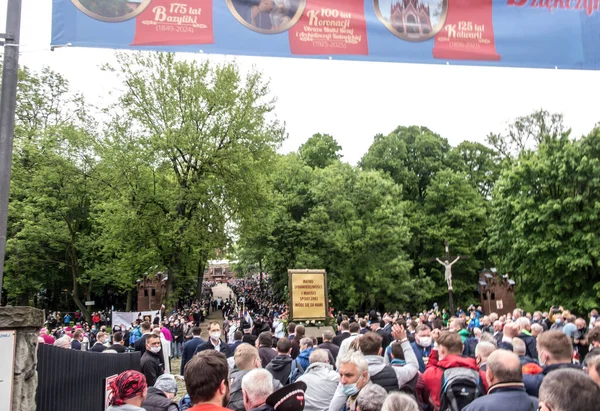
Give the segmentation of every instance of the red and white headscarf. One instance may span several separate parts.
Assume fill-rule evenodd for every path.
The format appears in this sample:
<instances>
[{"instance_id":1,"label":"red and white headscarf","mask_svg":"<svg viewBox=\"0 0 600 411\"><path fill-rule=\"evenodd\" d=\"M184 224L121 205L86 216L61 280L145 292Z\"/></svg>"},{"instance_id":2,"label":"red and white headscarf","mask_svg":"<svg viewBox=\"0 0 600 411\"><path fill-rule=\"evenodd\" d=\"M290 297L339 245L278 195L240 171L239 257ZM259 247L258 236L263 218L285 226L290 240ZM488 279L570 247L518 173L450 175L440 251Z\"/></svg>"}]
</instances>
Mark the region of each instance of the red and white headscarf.
<instances>
[{"instance_id":1,"label":"red and white headscarf","mask_svg":"<svg viewBox=\"0 0 600 411\"><path fill-rule=\"evenodd\" d=\"M126 371L122 373L114 380L110 384L111 392L109 398L109 405L119 406L125 404L125 400L131 399L143 394L147 387L146 378L141 372L130 370L132 371Z\"/></svg>"}]
</instances>

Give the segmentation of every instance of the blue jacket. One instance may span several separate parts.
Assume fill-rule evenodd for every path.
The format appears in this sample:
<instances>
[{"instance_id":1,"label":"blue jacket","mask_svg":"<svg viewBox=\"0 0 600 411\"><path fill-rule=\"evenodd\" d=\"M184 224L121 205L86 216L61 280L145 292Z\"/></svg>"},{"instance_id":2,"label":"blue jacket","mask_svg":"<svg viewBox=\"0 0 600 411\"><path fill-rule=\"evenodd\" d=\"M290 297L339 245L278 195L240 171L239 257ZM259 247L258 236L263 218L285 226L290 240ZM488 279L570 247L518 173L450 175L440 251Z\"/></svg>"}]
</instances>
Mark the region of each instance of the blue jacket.
<instances>
[{"instance_id":1,"label":"blue jacket","mask_svg":"<svg viewBox=\"0 0 600 411\"><path fill-rule=\"evenodd\" d=\"M300 353L296 359L298 363L299 363L303 370L307 370L310 365L310 363L309 359L310 355L314 350L314 348L310 348L300 352Z\"/></svg>"},{"instance_id":2,"label":"blue jacket","mask_svg":"<svg viewBox=\"0 0 600 411\"><path fill-rule=\"evenodd\" d=\"M192 339L184 343L182 350L182 357L180 370L180 374L184 376L184 369L186 364L193 356L197 347L203 343L207 342L200 338L192 338Z\"/></svg>"},{"instance_id":3,"label":"blue jacket","mask_svg":"<svg viewBox=\"0 0 600 411\"><path fill-rule=\"evenodd\" d=\"M478 398L461 411L504 411L508 410L513 411L533 411L537 410L538 404L537 398L528 395L522 383L501 383L493 386L488 390L488 394Z\"/></svg>"},{"instance_id":4,"label":"blue jacket","mask_svg":"<svg viewBox=\"0 0 600 411\"><path fill-rule=\"evenodd\" d=\"M426 348L422 347L415 342L410 344L417 358L417 360L419 364L419 370L422 374L423 373L425 372L426 366L423 359L424 356L429 356L431 351L431 347Z\"/></svg>"},{"instance_id":5,"label":"blue jacket","mask_svg":"<svg viewBox=\"0 0 600 411\"><path fill-rule=\"evenodd\" d=\"M529 374L523 375L523 381L525 385L526 390L528 394L535 397L539 397L539 389L542 383L544 377L549 373L555 370L566 368L572 368L581 370L583 371L580 365L568 363L564 363L562 364L558 364L546 366L541 373L533 375Z\"/></svg>"}]
</instances>

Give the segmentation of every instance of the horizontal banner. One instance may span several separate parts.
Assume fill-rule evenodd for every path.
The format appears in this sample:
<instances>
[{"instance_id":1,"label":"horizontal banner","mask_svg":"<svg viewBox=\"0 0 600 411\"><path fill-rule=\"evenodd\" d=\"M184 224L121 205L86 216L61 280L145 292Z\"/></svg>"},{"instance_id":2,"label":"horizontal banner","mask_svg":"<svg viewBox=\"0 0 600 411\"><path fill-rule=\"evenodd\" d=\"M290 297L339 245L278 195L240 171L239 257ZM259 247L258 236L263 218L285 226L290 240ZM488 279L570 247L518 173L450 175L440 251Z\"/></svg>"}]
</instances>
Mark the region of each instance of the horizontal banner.
<instances>
[{"instance_id":1,"label":"horizontal banner","mask_svg":"<svg viewBox=\"0 0 600 411\"><path fill-rule=\"evenodd\" d=\"M209 0L53 0L52 46L96 47L120 49L140 49L258 56L332 58L349 60L441 64L451 64L600 70L600 0Z\"/></svg>"}]
</instances>

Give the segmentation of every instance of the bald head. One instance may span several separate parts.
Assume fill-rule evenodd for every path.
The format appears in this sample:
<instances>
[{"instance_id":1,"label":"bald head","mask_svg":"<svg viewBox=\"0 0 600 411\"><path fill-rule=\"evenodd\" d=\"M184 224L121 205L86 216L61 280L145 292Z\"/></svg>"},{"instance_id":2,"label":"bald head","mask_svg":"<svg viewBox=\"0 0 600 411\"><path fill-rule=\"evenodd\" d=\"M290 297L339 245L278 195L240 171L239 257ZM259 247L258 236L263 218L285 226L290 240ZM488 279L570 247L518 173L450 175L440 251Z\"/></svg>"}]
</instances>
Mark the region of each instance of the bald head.
<instances>
[{"instance_id":1,"label":"bald head","mask_svg":"<svg viewBox=\"0 0 600 411\"><path fill-rule=\"evenodd\" d=\"M488 358L486 376L490 386L501 383L516 382L522 382L522 371L520 361L518 355L508 350L498 349L491 353Z\"/></svg>"},{"instance_id":2,"label":"bald head","mask_svg":"<svg viewBox=\"0 0 600 411\"><path fill-rule=\"evenodd\" d=\"M488 358L497 348L494 344L490 342L482 341L476 347L475 351L476 357L480 357L478 359L480 364L488 361Z\"/></svg>"}]
</instances>

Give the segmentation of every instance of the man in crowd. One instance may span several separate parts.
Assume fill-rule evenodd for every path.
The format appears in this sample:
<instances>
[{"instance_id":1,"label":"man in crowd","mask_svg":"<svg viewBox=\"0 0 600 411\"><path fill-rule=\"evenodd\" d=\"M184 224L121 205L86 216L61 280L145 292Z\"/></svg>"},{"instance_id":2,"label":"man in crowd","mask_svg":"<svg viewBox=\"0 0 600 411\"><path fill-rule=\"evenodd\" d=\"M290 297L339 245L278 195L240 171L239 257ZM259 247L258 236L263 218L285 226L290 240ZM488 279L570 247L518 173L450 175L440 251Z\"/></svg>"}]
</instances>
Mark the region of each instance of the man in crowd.
<instances>
[{"instance_id":1,"label":"man in crowd","mask_svg":"<svg viewBox=\"0 0 600 411\"><path fill-rule=\"evenodd\" d=\"M295 335L294 339L291 342L291 358L296 359L300 353L300 345L301 341L305 336L305 327L301 325L297 325L299 326L296 326Z\"/></svg>"},{"instance_id":2,"label":"man in crowd","mask_svg":"<svg viewBox=\"0 0 600 411\"><path fill-rule=\"evenodd\" d=\"M91 347L89 351L94 352L101 352L105 351L107 347L106 348L105 342L107 338L107 334L103 332L99 332L97 335L97 340L95 344Z\"/></svg>"},{"instance_id":3,"label":"man in crowd","mask_svg":"<svg viewBox=\"0 0 600 411\"><path fill-rule=\"evenodd\" d=\"M160 337L154 334L148 334L145 340L146 342L146 350L142 356L141 361L141 370L144 375L149 386L153 386L158 377L164 373L164 367L163 358L161 355L161 342Z\"/></svg>"},{"instance_id":4,"label":"man in crowd","mask_svg":"<svg viewBox=\"0 0 600 411\"><path fill-rule=\"evenodd\" d=\"M345 339L350 337L350 333L349 329L350 323L346 320L345 320L340 323L339 328L339 334L333 338L332 342L339 347L341 347L342 343Z\"/></svg>"},{"instance_id":5,"label":"man in crowd","mask_svg":"<svg viewBox=\"0 0 600 411\"><path fill-rule=\"evenodd\" d=\"M537 358L536 339L532 336L531 329L531 324L530 320L526 317L521 317L515 322L519 328L519 332L518 337L525 343L526 347L526 356L529 356L531 358Z\"/></svg>"},{"instance_id":6,"label":"man in crowd","mask_svg":"<svg viewBox=\"0 0 600 411\"><path fill-rule=\"evenodd\" d=\"M570 338L560 330L553 330L542 333L537 339L537 347L539 362L543 369L541 373L534 375L526 375L523 377L526 389L529 395L539 397L539 390L543 380L546 376L559 369L564 368L577 368L581 373L581 369L579 365L572 364L572 354L573 350Z\"/></svg>"},{"instance_id":7,"label":"man in crowd","mask_svg":"<svg viewBox=\"0 0 600 411\"><path fill-rule=\"evenodd\" d=\"M192 329L192 339L184 343L182 350L182 357L181 361L180 374L183 375L184 373L185 366L190 359L192 358L198 347L206 342L201 337L201 328L195 325Z\"/></svg>"},{"instance_id":8,"label":"man in crowd","mask_svg":"<svg viewBox=\"0 0 600 411\"><path fill-rule=\"evenodd\" d=\"M322 335L323 343L318 346L318 348L325 349L329 350L329 351L332 355L334 359L334 361L337 360L338 355L339 351L339 346L335 345L332 341L334 336L332 331L324 331Z\"/></svg>"},{"instance_id":9,"label":"man in crowd","mask_svg":"<svg viewBox=\"0 0 600 411\"><path fill-rule=\"evenodd\" d=\"M154 386L148 388L146 398L141 406L147 411L178 411L179 409L177 405L172 401L178 390L176 381L173 375L169 374L163 374L157 378Z\"/></svg>"},{"instance_id":10,"label":"man in crowd","mask_svg":"<svg viewBox=\"0 0 600 411\"><path fill-rule=\"evenodd\" d=\"M221 328L219 322L211 322L208 329L209 333L209 340L204 343L198 346L195 351L195 354L207 350L215 350L220 352L227 356L228 352L228 346L221 339Z\"/></svg>"},{"instance_id":11,"label":"man in crowd","mask_svg":"<svg viewBox=\"0 0 600 411\"><path fill-rule=\"evenodd\" d=\"M542 382L539 392L539 411L591 411L598 410L600 403L600 387L589 377L580 371L573 369L560 369L548 375Z\"/></svg>"},{"instance_id":12,"label":"man in crowd","mask_svg":"<svg viewBox=\"0 0 600 411\"><path fill-rule=\"evenodd\" d=\"M329 411L340 411L344 409L347 411L356 411L356 399L362 389L372 384L369 377L368 364L362 353L355 351L348 354L341 358L338 372L340 376L340 381L330 405Z\"/></svg>"},{"instance_id":13,"label":"man in crowd","mask_svg":"<svg viewBox=\"0 0 600 411\"><path fill-rule=\"evenodd\" d=\"M318 348L310 354L310 364L302 376L298 378L298 381L302 381L307 384L307 389L305 393L305 410L312 411L327 411L331 401L339 383L339 374L333 370L333 366L329 362L329 354L326 350Z\"/></svg>"},{"instance_id":14,"label":"man in crowd","mask_svg":"<svg viewBox=\"0 0 600 411\"><path fill-rule=\"evenodd\" d=\"M286 338L280 338L277 343L277 356L267 365L266 370L270 372L274 377L277 380L284 386L296 381L289 381L289 377L293 374L293 371L298 370L296 373L300 374L304 371L296 361L292 359L290 355L291 351L291 342Z\"/></svg>"},{"instance_id":15,"label":"man in crowd","mask_svg":"<svg viewBox=\"0 0 600 411\"><path fill-rule=\"evenodd\" d=\"M267 331L260 333L257 341L259 346L258 351L261 361L263 369L271 362L271 360L277 356L277 352L271 347L273 343L271 333Z\"/></svg>"},{"instance_id":16,"label":"man in crowd","mask_svg":"<svg viewBox=\"0 0 600 411\"><path fill-rule=\"evenodd\" d=\"M232 409L239 409L249 411L270 411L274 409L266 403L267 398L275 391L273 384L273 377L269 372L263 369L254 369L243 376L243 378L240 383L242 394L242 401L241 408L231 408L229 405L228 408Z\"/></svg>"},{"instance_id":17,"label":"man in crowd","mask_svg":"<svg viewBox=\"0 0 600 411\"><path fill-rule=\"evenodd\" d=\"M229 387L227 358L223 353L212 350L207 350L199 353L192 358L185 367L184 378L187 392L190 397L191 403L195 405L188 411L231 411L223 407L228 403L229 397Z\"/></svg>"},{"instance_id":18,"label":"man in crowd","mask_svg":"<svg viewBox=\"0 0 600 411\"><path fill-rule=\"evenodd\" d=\"M237 347L243 343L243 333L238 328L233 334L233 340L230 345L229 348L229 356L230 358L234 354Z\"/></svg>"},{"instance_id":19,"label":"man in crowd","mask_svg":"<svg viewBox=\"0 0 600 411\"><path fill-rule=\"evenodd\" d=\"M82 329L77 329L74 333L71 342L71 349L81 351L82 347L83 335L84 334Z\"/></svg>"},{"instance_id":20,"label":"man in crowd","mask_svg":"<svg viewBox=\"0 0 600 411\"><path fill-rule=\"evenodd\" d=\"M492 342L483 341L476 345L475 352L475 358L476 362L479 367L479 369L485 372L486 370L488 358L496 349L496 347Z\"/></svg>"},{"instance_id":21,"label":"man in crowd","mask_svg":"<svg viewBox=\"0 0 600 411\"><path fill-rule=\"evenodd\" d=\"M491 353L488 359L487 364L486 378L489 385L488 395L483 396L476 399L467 406L463 411L503 411L507 410L516 411L529 411L537 409L537 399L528 395L522 381L521 363L517 355L509 351L500 349Z\"/></svg>"},{"instance_id":22,"label":"man in crowd","mask_svg":"<svg viewBox=\"0 0 600 411\"><path fill-rule=\"evenodd\" d=\"M113 336L113 343L108 349L116 351L118 353L125 353L126 351L123 340L123 337L121 332L115 332Z\"/></svg>"},{"instance_id":23,"label":"man in crowd","mask_svg":"<svg viewBox=\"0 0 600 411\"><path fill-rule=\"evenodd\" d=\"M354 322L348 325L346 336L341 343L340 348L336 362L336 368L339 369L340 363L341 358L343 358L349 350L351 345L354 340L360 336L359 331L359 325ZM336 344L336 339L338 336L333 338L333 343ZM344 327L344 322L342 322L340 327ZM344 330L341 332L344 333Z\"/></svg>"},{"instance_id":24,"label":"man in crowd","mask_svg":"<svg viewBox=\"0 0 600 411\"><path fill-rule=\"evenodd\" d=\"M588 359L586 356L586 366L587 372L594 382L596 382L600 387L600 353L599 355L595 355ZM590 357L590 354L587 355Z\"/></svg>"},{"instance_id":25,"label":"man in crowd","mask_svg":"<svg viewBox=\"0 0 600 411\"><path fill-rule=\"evenodd\" d=\"M370 384L362 389L356 399L356 411L380 411L387 396L386 390L382 387L376 384Z\"/></svg>"},{"instance_id":26,"label":"man in crowd","mask_svg":"<svg viewBox=\"0 0 600 411\"><path fill-rule=\"evenodd\" d=\"M253 370L261 368L261 361L258 350L254 346L247 344L241 344L234 353L235 369L229 376L230 386L230 396L227 408L233 410L244 411L244 399L242 393L243 388L242 386L244 377ZM281 388L281 383L274 378L272 374L268 373L272 381L271 383L271 387L277 389Z\"/></svg>"},{"instance_id":27,"label":"man in crowd","mask_svg":"<svg viewBox=\"0 0 600 411\"><path fill-rule=\"evenodd\" d=\"M484 371L479 371L474 358L461 356L463 349L463 342L460 334L452 331L442 331L437 339L437 359L431 359L423 376L424 382L430 393L431 401L436 409L440 408L442 380L445 376L453 372L447 373L447 370L460 368L460 371L473 380L478 381L480 385L479 390L483 394L487 383ZM432 357L436 356L435 349Z\"/></svg>"},{"instance_id":28,"label":"man in crowd","mask_svg":"<svg viewBox=\"0 0 600 411\"><path fill-rule=\"evenodd\" d=\"M143 357L143 355L146 349L146 339L148 335L152 333L152 327L150 323L146 321L142 322L140 327L142 332L142 336L134 343L134 350L141 353Z\"/></svg>"}]
</instances>

